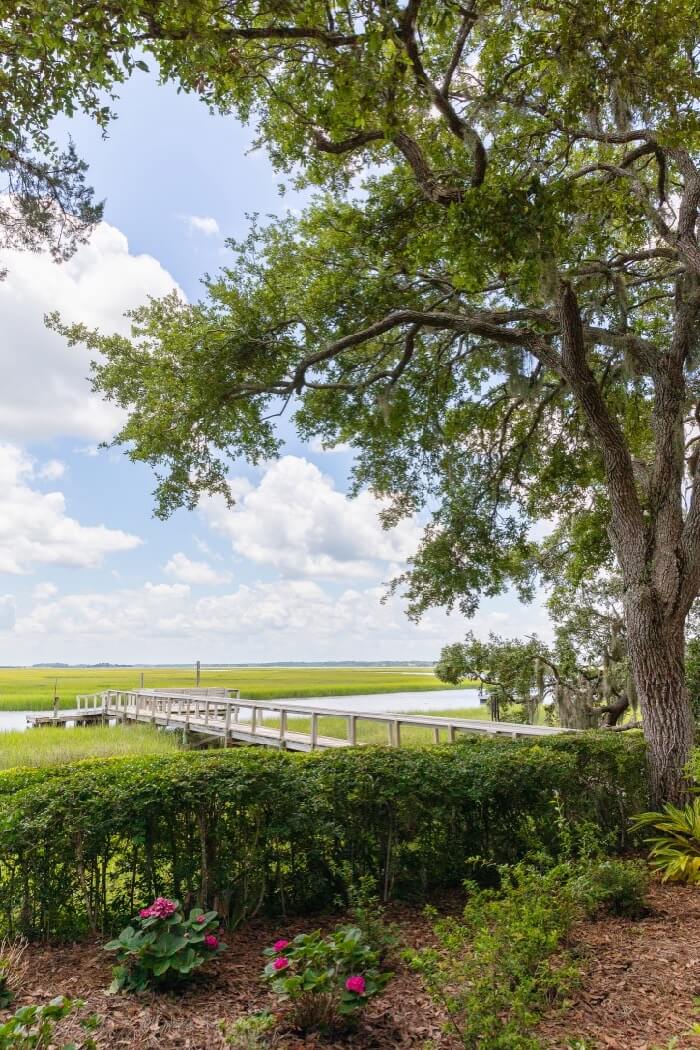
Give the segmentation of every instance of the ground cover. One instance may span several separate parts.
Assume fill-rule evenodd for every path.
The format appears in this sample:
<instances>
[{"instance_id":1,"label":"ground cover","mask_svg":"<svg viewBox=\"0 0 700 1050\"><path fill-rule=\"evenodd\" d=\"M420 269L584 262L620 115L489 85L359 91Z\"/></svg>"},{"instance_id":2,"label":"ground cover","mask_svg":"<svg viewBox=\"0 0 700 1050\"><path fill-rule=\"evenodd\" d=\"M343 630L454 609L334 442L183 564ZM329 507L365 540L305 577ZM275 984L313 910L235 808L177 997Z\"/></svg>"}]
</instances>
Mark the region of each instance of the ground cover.
<instances>
[{"instance_id":1,"label":"ground cover","mask_svg":"<svg viewBox=\"0 0 700 1050\"><path fill-rule=\"evenodd\" d=\"M700 956L700 891L694 888L655 884L650 891L651 915L640 921L612 917L576 924L570 946L578 957L583 977L566 1004L551 1011L536 1030L543 1050L668 1050L689 1050L700 1045L700 1038L689 1033L694 1022L694 999L697 994L697 960ZM143 996L107 997L111 960L96 940L60 947L32 946L31 971L20 1001L46 1001L58 993L86 1000L83 1013L97 1013L102 1021L95 1034L98 1050L217 1050L226 1047L217 1024L274 1005L269 992L260 979L264 948L277 936L288 936L310 928L308 919L286 923L254 922L228 935L231 948L208 974L197 977L183 995L147 993ZM335 1043L286 1034L276 1046L291 1050L313 1047L341 1050L456 1050L461 1045L441 1031L445 1016L428 995L418 974L398 959L395 976L380 997L370 1004L356 1034ZM417 909L403 905L391 907L388 918L398 925L402 941L414 948L433 944L430 922ZM65 1041L81 1037L78 1022L70 1020L60 1030ZM440 911L457 912L461 902L455 897L442 901ZM332 916L321 924L329 929L341 916Z\"/></svg>"},{"instance_id":2,"label":"ground cover","mask_svg":"<svg viewBox=\"0 0 700 1050\"><path fill-rule=\"evenodd\" d=\"M44 727L23 731L0 732L0 770L16 767L44 767L92 758L159 755L172 753L178 749L177 738L172 734L163 733L144 725L109 727L96 726L72 728Z\"/></svg>"},{"instance_id":3,"label":"ground cover","mask_svg":"<svg viewBox=\"0 0 700 1050\"><path fill-rule=\"evenodd\" d=\"M455 688L439 681L428 668L366 667L270 667L202 669L201 685L240 688L244 696L253 699L265 699L397 692ZM52 708L54 690L59 698L59 707L66 709L74 707L76 694L95 692L110 688L130 689L139 687L142 679L146 688L195 686L195 668L150 667L104 668L0 668L0 710L39 710Z\"/></svg>"}]
</instances>

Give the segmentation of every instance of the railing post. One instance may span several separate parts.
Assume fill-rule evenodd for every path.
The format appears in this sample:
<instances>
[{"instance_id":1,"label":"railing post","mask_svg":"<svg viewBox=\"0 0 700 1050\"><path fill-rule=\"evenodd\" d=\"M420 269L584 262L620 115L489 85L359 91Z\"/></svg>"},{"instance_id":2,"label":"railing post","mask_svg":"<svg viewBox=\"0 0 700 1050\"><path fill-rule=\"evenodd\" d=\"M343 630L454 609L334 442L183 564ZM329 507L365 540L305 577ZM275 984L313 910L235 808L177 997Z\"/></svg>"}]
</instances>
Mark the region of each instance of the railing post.
<instances>
[{"instance_id":1,"label":"railing post","mask_svg":"<svg viewBox=\"0 0 700 1050\"><path fill-rule=\"evenodd\" d=\"M167 702L166 721L166 725L170 725L172 710L172 699L173 698L169 697Z\"/></svg>"},{"instance_id":2,"label":"railing post","mask_svg":"<svg viewBox=\"0 0 700 1050\"><path fill-rule=\"evenodd\" d=\"M397 719L394 724L394 734L395 738L394 742L396 747L401 747L401 722Z\"/></svg>"},{"instance_id":3,"label":"railing post","mask_svg":"<svg viewBox=\"0 0 700 1050\"><path fill-rule=\"evenodd\" d=\"M348 741L351 746L353 746L357 743L356 736L356 729L357 717L352 714L348 716L347 721Z\"/></svg>"},{"instance_id":4,"label":"railing post","mask_svg":"<svg viewBox=\"0 0 700 1050\"><path fill-rule=\"evenodd\" d=\"M314 711L311 716L311 749L315 750L317 746L318 732L318 721L319 715Z\"/></svg>"},{"instance_id":5,"label":"railing post","mask_svg":"<svg viewBox=\"0 0 700 1050\"><path fill-rule=\"evenodd\" d=\"M440 743L440 726L435 726L433 730L434 740L435 745Z\"/></svg>"},{"instance_id":6,"label":"railing post","mask_svg":"<svg viewBox=\"0 0 700 1050\"><path fill-rule=\"evenodd\" d=\"M287 711L283 709L280 713L280 733L279 737L281 746L284 746L286 737L287 729Z\"/></svg>"},{"instance_id":7,"label":"railing post","mask_svg":"<svg viewBox=\"0 0 700 1050\"><path fill-rule=\"evenodd\" d=\"M456 739L456 727L452 724L450 724L449 729L449 742L454 743Z\"/></svg>"},{"instance_id":8,"label":"railing post","mask_svg":"<svg viewBox=\"0 0 700 1050\"><path fill-rule=\"evenodd\" d=\"M209 700L207 696L204 701L204 723L207 727L209 723Z\"/></svg>"},{"instance_id":9,"label":"railing post","mask_svg":"<svg viewBox=\"0 0 700 1050\"><path fill-rule=\"evenodd\" d=\"M257 709L254 705L251 709L251 732L253 735L256 733L257 723Z\"/></svg>"},{"instance_id":10,"label":"railing post","mask_svg":"<svg viewBox=\"0 0 700 1050\"><path fill-rule=\"evenodd\" d=\"M230 733L231 721L232 707L228 703L226 707L225 718L224 747L228 747L229 737Z\"/></svg>"}]
</instances>

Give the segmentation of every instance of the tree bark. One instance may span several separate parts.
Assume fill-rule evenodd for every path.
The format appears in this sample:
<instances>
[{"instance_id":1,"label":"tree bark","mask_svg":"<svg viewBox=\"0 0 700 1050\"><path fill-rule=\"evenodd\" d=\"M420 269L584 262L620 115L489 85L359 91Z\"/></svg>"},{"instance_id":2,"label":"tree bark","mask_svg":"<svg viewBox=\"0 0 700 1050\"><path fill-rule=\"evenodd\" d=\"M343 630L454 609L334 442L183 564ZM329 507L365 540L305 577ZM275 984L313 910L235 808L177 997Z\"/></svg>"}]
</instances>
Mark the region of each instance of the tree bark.
<instances>
[{"instance_id":1,"label":"tree bark","mask_svg":"<svg viewBox=\"0 0 700 1050\"><path fill-rule=\"evenodd\" d=\"M665 617L662 604L650 586L628 589L625 601L628 642L631 666L639 699L647 745L649 784L651 803L655 808L668 801L682 804L688 798L688 787L684 777L684 769L694 744L695 730L690 701L685 680L684 653L684 623Z\"/></svg>"}]
</instances>

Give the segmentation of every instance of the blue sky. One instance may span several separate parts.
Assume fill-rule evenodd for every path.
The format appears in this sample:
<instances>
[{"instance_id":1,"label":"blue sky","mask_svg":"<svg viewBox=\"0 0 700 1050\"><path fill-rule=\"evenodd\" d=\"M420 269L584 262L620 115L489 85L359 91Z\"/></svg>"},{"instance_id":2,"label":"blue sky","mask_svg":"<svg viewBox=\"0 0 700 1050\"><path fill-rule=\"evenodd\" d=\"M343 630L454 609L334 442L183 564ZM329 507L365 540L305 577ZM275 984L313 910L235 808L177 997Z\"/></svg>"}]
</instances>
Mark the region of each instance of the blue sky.
<instances>
[{"instance_id":1,"label":"blue sky","mask_svg":"<svg viewBox=\"0 0 700 1050\"><path fill-rule=\"evenodd\" d=\"M4 496L0 511L0 663L121 661L125 662L386 659L434 659L443 643L460 638L467 626L461 618L435 611L418 627L407 622L399 599L382 605L383 583L400 570L420 536L420 522L408 522L389 535L377 523L378 504L368 492L352 502L345 495L350 455L303 446L285 424L285 458L257 472L238 462L232 469L232 484L239 503L233 512L214 499L194 512L180 511L165 523L152 518L151 472L115 451L95 447L113 433L119 417L89 392L87 355L44 329L42 317L50 309L111 331L123 323L123 311L149 294L162 295L176 286L191 300L199 295L201 276L227 262L225 238L245 235L250 213L271 214L303 206L303 199L291 191L280 197L278 177L262 152L250 152L251 132L232 119L211 116L198 100L157 85L151 76L140 72L124 88L116 108L119 115L106 140L84 118L60 124L58 135L71 134L90 167L90 181L106 201L105 223L72 261L59 267L45 257L7 253L8 278L0 286L3 370L11 380L0 395L0 467ZM512 597L487 602L472 624L478 634L547 632L540 605L523 610Z\"/></svg>"}]
</instances>

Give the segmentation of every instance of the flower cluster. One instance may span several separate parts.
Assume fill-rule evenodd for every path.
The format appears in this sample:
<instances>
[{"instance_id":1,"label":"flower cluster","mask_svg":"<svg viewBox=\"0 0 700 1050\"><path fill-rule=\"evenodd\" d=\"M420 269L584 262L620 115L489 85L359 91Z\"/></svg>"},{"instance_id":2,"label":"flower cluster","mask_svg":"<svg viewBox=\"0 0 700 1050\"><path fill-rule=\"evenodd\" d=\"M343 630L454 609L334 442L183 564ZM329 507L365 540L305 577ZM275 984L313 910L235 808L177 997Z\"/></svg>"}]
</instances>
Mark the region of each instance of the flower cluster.
<instances>
[{"instance_id":1,"label":"flower cluster","mask_svg":"<svg viewBox=\"0 0 700 1050\"><path fill-rule=\"evenodd\" d=\"M289 1019L301 1030L329 1030L348 1023L350 1018L364 1007L369 999L380 992L391 975L381 972L377 953L367 943L360 928L344 925L325 938L320 931L296 936L292 941L282 937L263 953L269 958L263 973L281 1000L289 1003Z\"/></svg>"},{"instance_id":2,"label":"flower cluster","mask_svg":"<svg viewBox=\"0 0 700 1050\"><path fill-rule=\"evenodd\" d=\"M141 909L139 913L140 918L158 918L165 919L171 917L177 909L177 904L172 900L162 897L157 897L149 907Z\"/></svg>"},{"instance_id":3,"label":"flower cluster","mask_svg":"<svg viewBox=\"0 0 700 1050\"><path fill-rule=\"evenodd\" d=\"M220 920L215 911L203 912L201 908L193 908L186 917L177 901L159 896L151 905L140 910L137 919L122 931L118 938L105 945L106 950L117 952L118 963L113 972L112 991L130 990L139 992L148 987L171 986L190 977L195 969L218 956L228 946L218 937Z\"/></svg>"}]
</instances>

